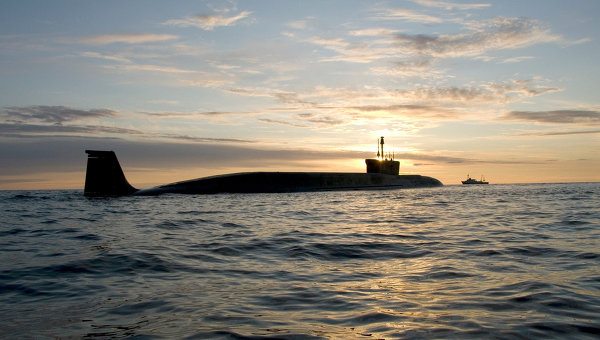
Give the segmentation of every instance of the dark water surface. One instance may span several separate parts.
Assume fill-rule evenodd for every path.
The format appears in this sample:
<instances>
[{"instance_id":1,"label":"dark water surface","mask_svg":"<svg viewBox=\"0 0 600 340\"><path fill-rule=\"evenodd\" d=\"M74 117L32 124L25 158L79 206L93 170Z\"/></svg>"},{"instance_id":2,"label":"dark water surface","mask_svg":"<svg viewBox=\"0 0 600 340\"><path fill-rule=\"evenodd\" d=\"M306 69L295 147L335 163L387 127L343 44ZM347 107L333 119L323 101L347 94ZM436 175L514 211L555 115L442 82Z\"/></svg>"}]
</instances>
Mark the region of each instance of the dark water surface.
<instances>
[{"instance_id":1,"label":"dark water surface","mask_svg":"<svg viewBox=\"0 0 600 340\"><path fill-rule=\"evenodd\" d=\"M600 184L550 184L542 185L500 185L385 191L187 196L133 197L110 199L85 199L79 191L0 191L0 338L86 337L115 338L133 336L148 338L242 338L246 337L297 338L600 338Z\"/></svg>"}]
</instances>

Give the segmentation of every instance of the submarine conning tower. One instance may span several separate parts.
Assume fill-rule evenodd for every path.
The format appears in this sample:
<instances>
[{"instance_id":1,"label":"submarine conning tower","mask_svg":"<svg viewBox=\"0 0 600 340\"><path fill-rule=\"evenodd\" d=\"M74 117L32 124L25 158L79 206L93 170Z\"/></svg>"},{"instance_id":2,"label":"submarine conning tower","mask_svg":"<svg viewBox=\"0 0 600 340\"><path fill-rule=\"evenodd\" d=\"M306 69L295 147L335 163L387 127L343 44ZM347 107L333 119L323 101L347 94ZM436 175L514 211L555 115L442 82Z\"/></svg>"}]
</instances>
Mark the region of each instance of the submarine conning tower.
<instances>
[{"instance_id":1,"label":"submarine conning tower","mask_svg":"<svg viewBox=\"0 0 600 340\"><path fill-rule=\"evenodd\" d=\"M365 159L367 173L376 173L392 175L399 175L400 166L400 162L394 160L394 153L386 155L384 152L384 137L379 137L377 144L378 150L377 155L377 159Z\"/></svg>"}]
</instances>

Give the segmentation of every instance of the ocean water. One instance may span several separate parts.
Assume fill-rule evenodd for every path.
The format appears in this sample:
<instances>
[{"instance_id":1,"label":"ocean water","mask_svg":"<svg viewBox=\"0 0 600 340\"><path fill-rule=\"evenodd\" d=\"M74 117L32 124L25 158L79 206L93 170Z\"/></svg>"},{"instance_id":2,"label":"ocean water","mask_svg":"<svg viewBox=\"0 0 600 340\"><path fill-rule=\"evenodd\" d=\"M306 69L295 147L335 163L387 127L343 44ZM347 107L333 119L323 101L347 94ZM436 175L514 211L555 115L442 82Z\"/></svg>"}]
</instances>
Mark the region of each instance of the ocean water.
<instances>
[{"instance_id":1,"label":"ocean water","mask_svg":"<svg viewBox=\"0 0 600 340\"><path fill-rule=\"evenodd\" d=\"M387 338L600 338L600 183L589 184L494 185L375 191L269 194L174 195L101 199L85 199L80 191L0 191L0 338L223 338L376 339Z\"/></svg>"}]
</instances>

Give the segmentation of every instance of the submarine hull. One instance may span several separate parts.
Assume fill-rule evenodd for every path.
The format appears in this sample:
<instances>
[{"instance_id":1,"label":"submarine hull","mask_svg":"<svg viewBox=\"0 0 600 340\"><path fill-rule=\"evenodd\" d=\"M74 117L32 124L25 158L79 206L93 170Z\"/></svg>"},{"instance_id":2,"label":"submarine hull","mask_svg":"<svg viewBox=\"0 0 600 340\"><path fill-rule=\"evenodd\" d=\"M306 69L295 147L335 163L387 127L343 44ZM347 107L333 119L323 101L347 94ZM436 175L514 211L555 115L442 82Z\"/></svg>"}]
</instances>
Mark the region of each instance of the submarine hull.
<instances>
[{"instance_id":1,"label":"submarine hull","mask_svg":"<svg viewBox=\"0 0 600 340\"><path fill-rule=\"evenodd\" d=\"M123 172L116 155L113 151L93 150L86 150L88 158L84 195L90 197L110 197L130 195L191 194L240 193L272 193L295 192L358 190L377 190L443 186L440 181L431 177L416 175L398 175L399 167L399 162L388 160L379 160L366 159L368 173L303 172L251 172L220 175L173 183L152 188L140 190L130 185Z\"/></svg>"},{"instance_id":2,"label":"submarine hull","mask_svg":"<svg viewBox=\"0 0 600 340\"><path fill-rule=\"evenodd\" d=\"M157 195L170 193L181 194L247 193L271 193L325 191L361 190L377 190L443 186L440 181L431 177L416 175L393 175L377 173L322 173L300 172L253 172L249 173L239 173L214 176L174 183L137 191L133 195Z\"/></svg>"}]
</instances>

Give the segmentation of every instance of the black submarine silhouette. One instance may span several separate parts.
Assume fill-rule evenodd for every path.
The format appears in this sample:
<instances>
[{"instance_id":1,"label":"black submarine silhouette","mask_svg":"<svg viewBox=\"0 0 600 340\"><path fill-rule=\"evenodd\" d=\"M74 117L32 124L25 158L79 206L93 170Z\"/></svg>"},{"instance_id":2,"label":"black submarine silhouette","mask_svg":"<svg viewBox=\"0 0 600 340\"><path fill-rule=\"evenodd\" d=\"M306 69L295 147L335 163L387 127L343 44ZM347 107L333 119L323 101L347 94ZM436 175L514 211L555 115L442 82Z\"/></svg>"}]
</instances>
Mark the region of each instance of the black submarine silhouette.
<instances>
[{"instance_id":1,"label":"black submarine silhouette","mask_svg":"<svg viewBox=\"0 0 600 340\"><path fill-rule=\"evenodd\" d=\"M366 173L306 172L252 172L225 174L172 183L147 189L138 189L132 186L127 180L114 151L85 150L88 155L84 195L90 197L110 197L132 195L157 195L170 193L181 194L251 193L270 193L326 191L363 190L375 190L442 186L441 182L435 178L418 175L399 175L400 162L393 159L393 155L384 155L383 148L385 139L381 136L378 140L378 148L377 159L365 159L367 169Z\"/></svg>"}]
</instances>

